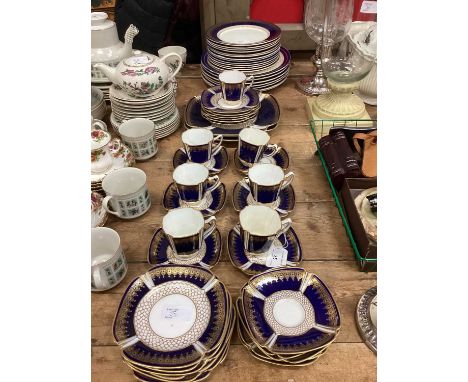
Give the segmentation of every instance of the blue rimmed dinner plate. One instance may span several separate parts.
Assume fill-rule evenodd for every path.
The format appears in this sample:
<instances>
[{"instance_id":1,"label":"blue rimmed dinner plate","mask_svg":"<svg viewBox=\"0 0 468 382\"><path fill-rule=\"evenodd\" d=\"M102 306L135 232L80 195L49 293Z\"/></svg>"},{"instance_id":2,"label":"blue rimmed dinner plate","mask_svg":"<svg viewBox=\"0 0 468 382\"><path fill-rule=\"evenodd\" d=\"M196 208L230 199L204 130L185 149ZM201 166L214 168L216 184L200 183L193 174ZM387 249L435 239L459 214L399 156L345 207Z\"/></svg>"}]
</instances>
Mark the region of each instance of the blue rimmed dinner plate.
<instances>
[{"instance_id":1,"label":"blue rimmed dinner plate","mask_svg":"<svg viewBox=\"0 0 468 382\"><path fill-rule=\"evenodd\" d=\"M205 165L208 169L211 175L218 174L222 172L227 166L229 161L228 153L225 147L221 147L220 151L212 157L212 161ZM173 159L173 167L175 168L180 165L186 163L190 162L184 148L179 148L175 153Z\"/></svg>"},{"instance_id":2,"label":"blue rimmed dinner plate","mask_svg":"<svg viewBox=\"0 0 468 382\"><path fill-rule=\"evenodd\" d=\"M316 275L308 272L301 268L278 268L253 277L248 282L242 289L241 294L243 313L250 332L258 344L276 354L286 354L306 352L323 348L329 345L336 337L340 329L340 315L336 304L328 288Z\"/></svg>"},{"instance_id":3,"label":"blue rimmed dinner plate","mask_svg":"<svg viewBox=\"0 0 468 382\"><path fill-rule=\"evenodd\" d=\"M125 360L144 367L155 367L186 368L190 365L196 365L198 361L216 351L226 333L226 321L229 317L229 295L223 283L210 271L196 266L183 265L161 265L150 269L145 274L134 279L124 293L113 323L113 337L120 347Z\"/></svg>"},{"instance_id":4,"label":"blue rimmed dinner plate","mask_svg":"<svg viewBox=\"0 0 468 382\"><path fill-rule=\"evenodd\" d=\"M207 269L211 268L218 263L220 257L222 245L221 236L219 231L216 227L211 234L204 239L204 244L199 254L195 255L189 260L181 260L175 257L168 240L162 228L158 228L154 234L151 240L148 252L148 256L147 260L150 265L168 264L187 265L197 265Z\"/></svg>"},{"instance_id":5,"label":"blue rimmed dinner plate","mask_svg":"<svg viewBox=\"0 0 468 382\"><path fill-rule=\"evenodd\" d=\"M205 205L201 209L191 204L190 207L197 209L201 211L204 217L216 215L215 214L223 208L226 200L226 191L224 183L220 183L220 185L209 193L210 194L205 196L212 199L207 208ZM165 191L163 199L163 205L165 209L169 210L177 208L183 206L181 201L179 195L175 182L172 182ZM211 181L209 181L208 186L212 185Z\"/></svg>"},{"instance_id":6,"label":"blue rimmed dinner plate","mask_svg":"<svg viewBox=\"0 0 468 382\"><path fill-rule=\"evenodd\" d=\"M283 189L279 192L278 201L270 208L274 208L282 217L286 216L294 209L295 203L295 193L292 185L289 185ZM245 181L242 180L237 182L234 186L232 195L232 199L233 205L235 210L239 212L248 205L249 205L248 200L253 197L249 196L251 191L248 185Z\"/></svg>"},{"instance_id":7,"label":"blue rimmed dinner plate","mask_svg":"<svg viewBox=\"0 0 468 382\"><path fill-rule=\"evenodd\" d=\"M249 258L244 248L244 244L239 229L239 223L234 228L229 231L227 243L228 253L232 264L244 273L248 275L256 275L274 268L266 266L265 261L256 260L257 256ZM293 228L292 227L287 230L285 234L280 235L277 241L274 245L278 248L280 246L287 250L287 266L297 266L302 260L302 251L299 239Z\"/></svg>"},{"instance_id":8,"label":"blue rimmed dinner plate","mask_svg":"<svg viewBox=\"0 0 468 382\"><path fill-rule=\"evenodd\" d=\"M207 30L206 35L208 41L223 46L256 46L268 44L276 42L281 37L281 30L276 24L260 21L240 21L224 23L215 25ZM237 35L242 32L242 28L258 28L265 31L266 37L259 40L248 42L248 35L245 36L242 43L235 43L228 41L222 37L227 33Z\"/></svg>"},{"instance_id":9,"label":"blue rimmed dinner plate","mask_svg":"<svg viewBox=\"0 0 468 382\"><path fill-rule=\"evenodd\" d=\"M280 148L280 150L274 155L270 157L266 157L264 156L260 159L258 163L265 163L274 164L280 167L285 171L289 166L289 156L287 152L284 148ZM234 153L234 162L235 166L238 170L244 174L248 174L249 167L240 162L237 153L237 148ZM268 154L270 149L266 149L264 154Z\"/></svg>"}]
</instances>

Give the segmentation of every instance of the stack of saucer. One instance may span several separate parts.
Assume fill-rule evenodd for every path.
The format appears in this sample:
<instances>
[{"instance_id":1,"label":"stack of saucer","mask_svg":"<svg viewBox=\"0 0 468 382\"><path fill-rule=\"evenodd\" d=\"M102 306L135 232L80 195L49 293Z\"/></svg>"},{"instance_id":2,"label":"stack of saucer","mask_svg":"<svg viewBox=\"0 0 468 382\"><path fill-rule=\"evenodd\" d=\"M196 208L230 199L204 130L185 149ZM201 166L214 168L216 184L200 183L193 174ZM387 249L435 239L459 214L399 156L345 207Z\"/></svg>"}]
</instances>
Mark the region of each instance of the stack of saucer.
<instances>
[{"instance_id":1,"label":"stack of saucer","mask_svg":"<svg viewBox=\"0 0 468 382\"><path fill-rule=\"evenodd\" d=\"M205 82L211 86L219 84L218 77L219 73L225 70L237 69L248 75L254 75L255 80L253 86L257 90L267 90L275 88L285 81L289 72L291 57L287 49L280 47L281 29L274 24L258 21L242 21L221 24L213 27L208 30L206 35L207 51L202 57L201 63L202 71L202 76Z\"/></svg>"},{"instance_id":2,"label":"stack of saucer","mask_svg":"<svg viewBox=\"0 0 468 382\"><path fill-rule=\"evenodd\" d=\"M255 122L260 108L261 101L265 97L259 94L256 90L250 89L246 91L242 98L242 103L238 106L233 108L223 103L221 87L217 86L203 91L201 95L201 113L202 117L209 121L214 128L231 129L237 129L250 126Z\"/></svg>"},{"instance_id":3,"label":"stack of saucer","mask_svg":"<svg viewBox=\"0 0 468 382\"><path fill-rule=\"evenodd\" d=\"M96 119L102 120L106 114L107 108L103 92L99 89L93 86L91 88L91 115Z\"/></svg>"},{"instance_id":4,"label":"stack of saucer","mask_svg":"<svg viewBox=\"0 0 468 382\"><path fill-rule=\"evenodd\" d=\"M240 339L254 357L262 361L277 365L288 366L304 366L313 363L324 353L335 339L340 329L340 317L337 306L330 292L326 286L316 275L307 272L301 268L278 268L253 277L243 287L236 304L238 315L238 331Z\"/></svg>"},{"instance_id":5,"label":"stack of saucer","mask_svg":"<svg viewBox=\"0 0 468 382\"><path fill-rule=\"evenodd\" d=\"M130 367L136 378L142 381L200 381L208 377L213 369L224 361L228 351L236 317L230 294L224 284L210 271L199 267L184 265L162 265L151 269L133 280L126 290L114 319L113 332L114 339L121 349L124 362Z\"/></svg>"},{"instance_id":6,"label":"stack of saucer","mask_svg":"<svg viewBox=\"0 0 468 382\"><path fill-rule=\"evenodd\" d=\"M112 82L111 82L106 79L105 83L101 81L99 82L92 81L91 84L92 87L95 87L102 91L103 95L104 95L104 99L106 102L110 102L109 91L110 93L110 87L112 86Z\"/></svg>"},{"instance_id":7,"label":"stack of saucer","mask_svg":"<svg viewBox=\"0 0 468 382\"><path fill-rule=\"evenodd\" d=\"M158 139L168 136L178 129L180 121L180 115L175 103L175 84L170 80L162 89L155 94L144 98L138 98L130 95L116 85L112 85L110 89L110 96L112 111L110 121L116 133L118 134L118 128L123 121L134 118L144 118L152 120L155 125L155 138Z\"/></svg>"}]
</instances>

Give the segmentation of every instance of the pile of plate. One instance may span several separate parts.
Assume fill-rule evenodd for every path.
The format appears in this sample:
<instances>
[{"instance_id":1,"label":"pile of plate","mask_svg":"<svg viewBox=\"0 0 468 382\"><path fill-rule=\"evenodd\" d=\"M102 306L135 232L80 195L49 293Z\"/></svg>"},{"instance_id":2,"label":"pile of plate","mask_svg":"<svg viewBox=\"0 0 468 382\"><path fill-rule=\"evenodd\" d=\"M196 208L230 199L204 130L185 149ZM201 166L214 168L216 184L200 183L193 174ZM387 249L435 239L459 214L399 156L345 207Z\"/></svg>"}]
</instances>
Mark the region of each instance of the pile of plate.
<instances>
[{"instance_id":1,"label":"pile of plate","mask_svg":"<svg viewBox=\"0 0 468 382\"><path fill-rule=\"evenodd\" d=\"M290 366L305 366L317 360L328 348L335 339L340 329L340 316L335 302L330 292L323 282L316 275L307 272L301 268L278 268L252 277L243 287L236 304L238 315L238 330L240 339L254 357L260 360L277 365Z\"/></svg>"},{"instance_id":2,"label":"pile of plate","mask_svg":"<svg viewBox=\"0 0 468 382\"><path fill-rule=\"evenodd\" d=\"M218 103L222 98L221 86L217 86L203 91L201 95L201 113L202 117L209 121L211 125L218 128L229 129L231 128L236 129L249 126L253 124L257 117L263 95L261 95L254 89L250 89L246 91L242 99L242 102L239 107L226 109Z\"/></svg>"},{"instance_id":3,"label":"pile of plate","mask_svg":"<svg viewBox=\"0 0 468 382\"><path fill-rule=\"evenodd\" d=\"M93 79L91 83L91 86L97 88L102 91L102 92L104 96L104 100L108 102L110 101L109 92L112 85L112 81L111 83L106 77L104 80Z\"/></svg>"},{"instance_id":4,"label":"pile of plate","mask_svg":"<svg viewBox=\"0 0 468 382\"><path fill-rule=\"evenodd\" d=\"M144 118L152 120L155 125L155 138L158 139L168 136L178 129L180 121L180 115L175 103L175 84L170 80L162 89L155 94L144 98L138 98L130 95L116 85L112 85L110 89L110 96L112 111L110 121L116 133L118 134L118 128L123 121L134 118Z\"/></svg>"},{"instance_id":5,"label":"pile of plate","mask_svg":"<svg viewBox=\"0 0 468 382\"><path fill-rule=\"evenodd\" d=\"M161 265L134 279L126 290L114 319L113 330L114 339L121 348L123 360L132 370L136 378L143 381L199 381L208 377L212 370L224 360L228 351L236 316L230 295L224 284L210 271L196 266L180 265Z\"/></svg>"},{"instance_id":6,"label":"pile of plate","mask_svg":"<svg viewBox=\"0 0 468 382\"><path fill-rule=\"evenodd\" d=\"M202 77L206 83L212 86L219 85L218 75L221 71L235 69L242 71L247 75L254 75L254 88L260 90L269 90L275 88L285 81L288 75L291 59L289 51L280 46L281 29L274 24L258 21L243 21L220 24L213 27L208 30L206 35L207 51L201 58Z\"/></svg>"},{"instance_id":7,"label":"pile of plate","mask_svg":"<svg viewBox=\"0 0 468 382\"><path fill-rule=\"evenodd\" d=\"M103 92L99 89L95 87L91 86L91 114L95 119L99 119L99 120L103 119L106 114L107 109L105 101Z\"/></svg>"}]
</instances>

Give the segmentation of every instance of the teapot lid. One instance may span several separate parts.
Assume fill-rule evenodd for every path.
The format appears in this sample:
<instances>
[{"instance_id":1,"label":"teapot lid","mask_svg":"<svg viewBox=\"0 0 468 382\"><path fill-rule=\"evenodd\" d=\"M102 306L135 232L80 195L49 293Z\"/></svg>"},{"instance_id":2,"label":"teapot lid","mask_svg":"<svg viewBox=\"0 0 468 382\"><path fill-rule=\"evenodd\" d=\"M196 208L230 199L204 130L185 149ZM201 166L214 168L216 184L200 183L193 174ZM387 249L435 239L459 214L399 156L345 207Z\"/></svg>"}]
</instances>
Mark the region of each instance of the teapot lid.
<instances>
[{"instance_id":1,"label":"teapot lid","mask_svg":"<svg viewBox=\"0 0 468 382\"><path fill-rule=\"evenodd\" d=\"M104 12L91 12L91 30L103 30L108 29L114 27L115 24L112 20L108 19L108 14Z\"/></svg>"},{"instance_id":2,"label":"teapot lid","mask_svg":"<svg viewBox=\"0 0 468 382\"><path fill-rule=\"evenodd\" d=\"M96 150L101 148L108 144L111 138L111 135L107 132L103 130L98 129L94 129L92 130L91 131L91 150Z\"/></svg>"}]
</instances>

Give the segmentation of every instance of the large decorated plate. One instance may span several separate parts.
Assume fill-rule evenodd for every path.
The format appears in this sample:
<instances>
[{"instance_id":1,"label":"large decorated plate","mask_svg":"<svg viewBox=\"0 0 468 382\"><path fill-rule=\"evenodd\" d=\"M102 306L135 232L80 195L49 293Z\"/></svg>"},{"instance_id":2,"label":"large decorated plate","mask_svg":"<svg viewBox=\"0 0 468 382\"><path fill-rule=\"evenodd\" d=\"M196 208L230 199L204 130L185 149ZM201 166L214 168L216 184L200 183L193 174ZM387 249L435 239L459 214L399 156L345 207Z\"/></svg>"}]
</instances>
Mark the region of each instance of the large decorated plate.
<instances>
[{"instance_id":1,"label":"large decorated plate","mask_svg":"<svg viewBox=\"0 0 468 382\"><path fill-rule=\"evenodd\" d=\"M208 356L217 349L225 333L228 315L227 291L223 284L208 270L193 266L183 265L162 265L151 269L145 274L134 279L125 292L114 320L113 331L114 339L121 348L125 358L134 364L151 367L186 368L197 363L204 357Z\"/></svg>"},{"instance_id":2,"label":"large decorated plate","mask_svg":"<svg viewBox=\"0 0 468 382\"><path fill-rule=\"evenodd\" d=\"M334 340L340 328L340 316L335 302L330 292L323 282L316 275L307 272L301 268L281 268L271 270L251 278L243 288L241 294L243 310L247 323L248 328L256 342L266 349L278 354L285 354L305 352L322 348Z\"/></svg>"},{"instance_id":3,"label":"large decorated plate","mask_svg":"<svg viewBox=\"0 0 468 382\"><path fill-rule=\"evenodd\" d=\"M275 41L281 37L281 30L277 25L270 23L259 21L239 21L237 22L232 22L215 25L208 30L206 34L208 40L220 45L227 45L256 46Z\"/></svg>"}]
</instances>

